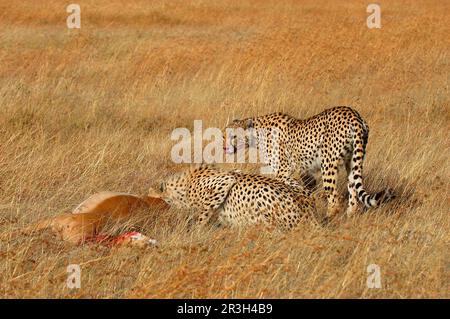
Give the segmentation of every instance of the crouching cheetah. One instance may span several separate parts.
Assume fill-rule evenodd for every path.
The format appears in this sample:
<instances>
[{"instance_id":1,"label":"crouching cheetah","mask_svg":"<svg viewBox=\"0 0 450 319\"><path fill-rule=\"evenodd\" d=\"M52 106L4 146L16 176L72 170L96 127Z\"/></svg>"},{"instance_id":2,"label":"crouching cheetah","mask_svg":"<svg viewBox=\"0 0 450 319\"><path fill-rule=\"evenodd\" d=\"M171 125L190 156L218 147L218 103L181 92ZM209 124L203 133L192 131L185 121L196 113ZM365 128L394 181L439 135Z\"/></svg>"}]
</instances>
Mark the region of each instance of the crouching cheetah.
<instances>
[{"instance_id":1,"label":"crouching cheetah","mask_svg":"<svg viewBox=\"0 0 450 319\"><path fill-rule=\"evenodd\" d=\"M235 171L225 171L209 166L201 166L193 167L187 171L175 174L170 177L161 184L160 192L150 188L149 196L161 198L174 207L198 210L200 214L199 220L200 224L206 224L212 215L217 214L219 223L224 225L235 226L254 224L271 225L283 230L289 230L293 228L303 219L310 219L314 224L318 224L314 201L300 188L294 188L281 181L264 176L246 174Z\"/></svg>"},{"instance_id":2,"label":"crouching cheetah","mask_svg":"<svg viewBox=\"0 0 450 319\"><path fill-rule=\"evenodd\" d=\"M347 169L349 198L347 210L347 215L352 215L357 207L357 199L367 207L376 207L394 197L390 190L382 191L372 195L368 194L364 189L362 181L362 171L369 131L368 125L356 111L349 107L337 106L326 110L308 119L297 119L282 113L277 113L234 121L226 127L224 138L224 148L227 154L234 153L241 149L252 147L263 148L267 157L268 162L273 169L276 177L282 179L291 177L296 171L300 171L303 180L311 186L316 185L312 174L321 169L324 189L327 193L328 207L328 216L330 217L336 214L338 209L336 179L337 179L338 165L344 164ZM239 135L239 130L244 133Z\"/></svg>"}]
</instances>

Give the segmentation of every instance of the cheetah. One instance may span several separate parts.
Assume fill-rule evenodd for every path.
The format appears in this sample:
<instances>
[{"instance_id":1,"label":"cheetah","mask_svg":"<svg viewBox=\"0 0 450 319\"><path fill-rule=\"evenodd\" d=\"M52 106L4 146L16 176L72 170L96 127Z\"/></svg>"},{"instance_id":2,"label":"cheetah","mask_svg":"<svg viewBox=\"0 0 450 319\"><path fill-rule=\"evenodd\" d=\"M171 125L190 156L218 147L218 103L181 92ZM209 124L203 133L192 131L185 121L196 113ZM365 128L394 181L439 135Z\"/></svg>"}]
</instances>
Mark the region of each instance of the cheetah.
<instances>
[{"instance_id":1,"label":"cheetah","mask_svg":"<svg viewBox=\"0 0 450 319\"><path fill-rule=\"evenodd\" d=\"M283 179L292 177L294 173L299 172L304 185L314 189L316 181L313 176L315 172L320 170L322 175L323 187L326 193L328 205L327 216L332 218L339 210L337 189L336 184L337 180L338 166L344 164L347 172L348 180L348 204L346 212L348 216L353 215L357 208L358 200L368 208L378 206L394 197L392 191L388 189L371 195L366 192L363 186L362 179L363 161L365 157L369 133L368 125L356 110L346 106L337 106L326 110L316 115L306 119L298 119L282 113L275 113L261 116L235 120L226 127L224 135L224 149L226 153L231 154L235 153L240 149L247 149L253 147L265 149L269 164L273 167L276 178ZM246 134L237 134L240 128Z\"/></svg>"},{"instance_id":2,"label":"cheetah","mask_svg":"<svg viewBox=\"0 0 450 319\"><path fill-rule=\"evenodd\" d=\"M161 198L169 204L177 208L194 209L200 213L198 220L201 225L205 225L215 215L220 225L231 226L242 226L256 224L261 224L283 230L291 230L303 220L309 219L316 225L320 225L320 220L316 214L314 201L300 188L294 188L281 181L266 176L245 174L237 171L227 171L206 165L192 167L187 171L172 175L161 184L159 191L149 188L149 196Z\"/></svg>"}]
</instances>

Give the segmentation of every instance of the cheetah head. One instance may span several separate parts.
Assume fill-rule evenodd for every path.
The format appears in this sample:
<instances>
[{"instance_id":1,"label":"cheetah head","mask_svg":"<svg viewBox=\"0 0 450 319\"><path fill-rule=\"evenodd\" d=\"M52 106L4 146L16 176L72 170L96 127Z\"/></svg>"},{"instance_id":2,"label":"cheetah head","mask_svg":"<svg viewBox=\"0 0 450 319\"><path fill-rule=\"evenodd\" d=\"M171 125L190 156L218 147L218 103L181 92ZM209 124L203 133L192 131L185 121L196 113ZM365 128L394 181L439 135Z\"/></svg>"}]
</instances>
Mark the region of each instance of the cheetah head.
<instances>
[{"instance_id":1,"label":"cheetah head","mask_svg":"<svg viewBox=\"0 0 450 319\"><path fill-rule=\"evenodd\" d=\"M160 185L159 190L150 188L148 195L150 197L163 199L168 204L177 208L217 208L223 204L227 197L230 190L236 182L235 176L236 172L223 171L207 165L194 165L189 168L189 170L179 173L174 174L165 179Z\"/></svg>"},{"instance_id":2,"label":"cheetah head","mask_svg":"<svg viewBox=\"0 0 450 319\"><path fill-rule=\"evenodd\" d=\"M223 135L224 139L224 149L225 153L229 154L233 154L242 149L246 149L250 147L255 147L257 143L257 135L256 131L254 127L254 123L252 118L242 119L243 120L237 119L232 122L232 123L227 125L224 130L225 131Z\"/></svg>"},{"instance_id":3,"label":"cheetah head","mask_svg":"<svg viewBox=\"0 0 450 319\"><path fill-rule=\"evenodd\" d=\"M189 173L187 172L183 172L174 174L167 178L162 182L160 183L159 190L152 188L149 189L148 196L160 198L164 200L168 204L175 207L180 208L184 208L188 206L187 193L187 189Z\"/></svg>"}]
</instances>

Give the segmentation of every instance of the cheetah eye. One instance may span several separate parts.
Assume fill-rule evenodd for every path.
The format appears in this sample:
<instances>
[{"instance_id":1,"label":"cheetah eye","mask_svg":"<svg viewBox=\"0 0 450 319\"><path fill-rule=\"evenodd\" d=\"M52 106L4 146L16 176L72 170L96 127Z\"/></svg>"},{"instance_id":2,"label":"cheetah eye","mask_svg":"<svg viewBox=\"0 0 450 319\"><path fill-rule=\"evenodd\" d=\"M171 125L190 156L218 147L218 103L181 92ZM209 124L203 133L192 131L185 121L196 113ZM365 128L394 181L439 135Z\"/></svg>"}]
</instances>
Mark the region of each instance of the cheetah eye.
<instances>
[{"instance_id":1,"label":"cheetah eye","mask_svg":"<svg viewBox=\"0 0 450 319\"><path fill-rule=\"evenodd\" d=\"M166 187L165 183L163 181L160 185L160 191L163 192L165 191Z\"/></svg>"}]
</instances>

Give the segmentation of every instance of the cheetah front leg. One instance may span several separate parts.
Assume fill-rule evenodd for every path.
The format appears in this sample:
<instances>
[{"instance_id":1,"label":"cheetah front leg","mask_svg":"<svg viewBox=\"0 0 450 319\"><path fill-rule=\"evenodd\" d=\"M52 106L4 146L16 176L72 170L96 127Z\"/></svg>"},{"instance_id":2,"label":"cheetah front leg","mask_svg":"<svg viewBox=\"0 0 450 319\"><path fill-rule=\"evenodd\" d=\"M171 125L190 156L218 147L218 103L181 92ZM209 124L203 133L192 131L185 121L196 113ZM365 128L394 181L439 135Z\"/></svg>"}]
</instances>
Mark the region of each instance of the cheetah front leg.
<instances>
[{"instance_id":1,"label":"cheetah front leg","mask_svg":"<svg viewBox=\"0 0 450 319\"><path fill-rule=\"evenodd\" d=\"M328 206L327 215L330 218L336 215L339 211L338 199L337 184L336 180L338 171L338 161L334 159L330 161L328 158L323 158L321 165L321 170L323 183L323 187L327 195Z\"/></svg>"}]
</instances>

